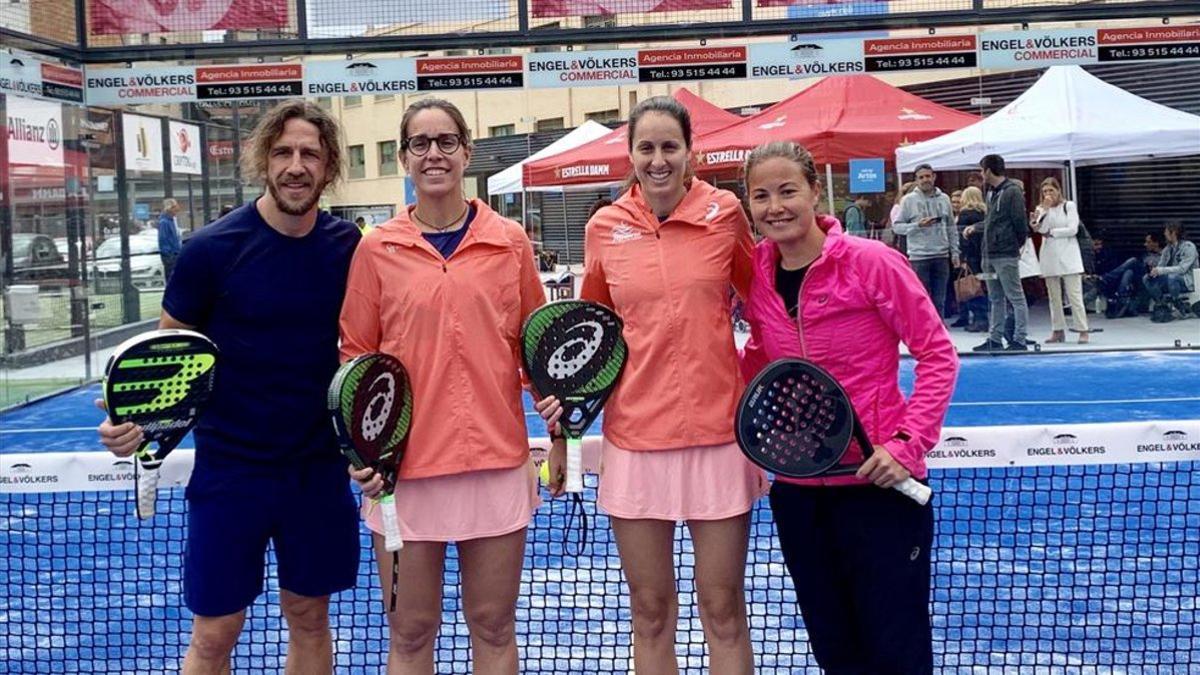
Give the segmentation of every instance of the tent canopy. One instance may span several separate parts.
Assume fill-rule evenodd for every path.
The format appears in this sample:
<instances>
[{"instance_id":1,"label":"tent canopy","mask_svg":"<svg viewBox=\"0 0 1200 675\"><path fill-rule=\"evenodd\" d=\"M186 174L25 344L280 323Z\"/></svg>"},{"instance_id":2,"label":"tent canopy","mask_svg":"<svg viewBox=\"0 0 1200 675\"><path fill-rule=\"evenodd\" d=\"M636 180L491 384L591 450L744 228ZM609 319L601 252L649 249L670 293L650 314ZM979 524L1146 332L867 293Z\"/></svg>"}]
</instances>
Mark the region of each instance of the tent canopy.
<instances>
[{"instance_id":1,"label":"tent canopy","mask_svg":"<svg viewBox=\"0 0 1200 675\"><path fill-rule=\"evenodd\" d=\"M982 156L993 153L1002 155L1008 165L1030 167L1060 167L1069 161L1082 165L1131 161L1156 157L1200 155L1200 117L1149 101L1101 80L1077 66L1054 66L1016 99L989 117L967 127L926 142L899 148L895 153L900 170L908 171L922 163L929 163L936 169L964 169L976 167Z\"/></svg>"},{"instance_id":2,"label":"tent canopy","mask_svg":"<svg viewBox=\"0 0 1200 675\"><path fill-rule=\"evenodd\" d=\"M869 75L826 77L810 87L738 123L700 137L695 142L700 173L714 173L739 168L747 152L762 143L772 141L794 141L806 147L820 164L846 164L850 159L892 157L897 147L938 136L978 121L977 116L940 105L894 87Z\"/></svg>"},{"instance_id":3,"label":"tent canopy","mask_svg":"<svg viewBox=\"0 0 1200 675\"><path fill-rule=\"evenodd\" d=\"M603 136L567 152L524 163L524 182L526 186L563 186L605 183L622 180L632 169L628 156L626 133L627 125L623 125ZM682 87L671 95L690 112L694 137L743 119L708 102Z\"/></svg>"},{"instance_id":4,"label":"tent canopy","mask_svg":"<svg viewBox=\"0 0 1200 675\"><path fill-rule=\"evenodd\" d=\"M522 192L526 189L522 179L522 167L525 163L571 150L590 141L610 133L610 129L599 123L589 120L531 156L489 177L487 183L488 195L496 195Z\"/></svg>"}]
</instances>

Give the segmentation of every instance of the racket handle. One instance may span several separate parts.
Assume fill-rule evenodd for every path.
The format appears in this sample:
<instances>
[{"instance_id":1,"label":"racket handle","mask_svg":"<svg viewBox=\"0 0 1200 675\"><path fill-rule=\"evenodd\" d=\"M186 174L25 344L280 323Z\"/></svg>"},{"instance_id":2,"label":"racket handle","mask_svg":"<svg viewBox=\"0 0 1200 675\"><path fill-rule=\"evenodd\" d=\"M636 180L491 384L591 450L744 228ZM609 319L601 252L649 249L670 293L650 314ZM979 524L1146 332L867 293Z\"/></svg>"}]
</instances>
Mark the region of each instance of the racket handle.
<instances>
[{"instance_id":1,"label":"racket handle","mask_svg":"<svg viewBox=\"0 0 1200 675\"><path fill-rule=\"evenodd\" d=\"M568 437L566 449L565 486L565 493L581 493L583 490L582 445L581 439Z\"/></svg>"},{"instance_id":2,"label":"racket handle","mask_svg":"<svg viewBox=\"0 0 1200 675\"><path fill-rule=\"evenodd\" d=\"M403 542L399 526L398 517L393 494L388 493L380 498L379 503L384 530L385 549L390 552L394 552L403 548Z\"/></svg>"},{"instance_id":3,"label":"racket handle","mask_svg":"<svg viewBox=\"0 0 1200 675\"><path fill-rule=\"evenodd\" d=\"M160 477L159 464L151 466L143 465L142 470L138 476L137 483L137 514L140 519L144 520L152 518L155 514L157 491Z\"/></svg>"},{"instance_id":4,"label":"racket handle","mask_svg":"<svg viewBox=\"0 0 1200 675\"><path fill-rule=\"evenodd\" d=\"M921 505L927 504L931 497L932 493L931 489L925 485L912 478L908 478L892 487L893 488Z\"/></svg>"}]
</instances>

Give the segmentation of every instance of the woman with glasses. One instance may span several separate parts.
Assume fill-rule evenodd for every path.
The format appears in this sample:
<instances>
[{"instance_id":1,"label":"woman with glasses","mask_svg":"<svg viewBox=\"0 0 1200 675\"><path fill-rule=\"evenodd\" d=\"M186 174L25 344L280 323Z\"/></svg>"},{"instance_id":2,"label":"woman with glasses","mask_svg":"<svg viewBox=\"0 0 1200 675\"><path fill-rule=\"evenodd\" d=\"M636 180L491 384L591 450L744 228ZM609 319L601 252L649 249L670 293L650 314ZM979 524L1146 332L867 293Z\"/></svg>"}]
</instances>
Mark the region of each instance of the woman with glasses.
<instances>
[{"instance_id":1,"label":"woman with glasses","mask_svg":"<svg viewBox=\"0 0 1200 675\"><path fill-rule=\"evenodd\" d=\"M417 201L361 242L352 262L341 318L342 359L377 350L400 358L410 374L414 396L413 422L394 494L404 546L400 551L396 609L388 614L390 644L388 674L434 673L434 644L442 619L443 570L447 542L457 542L461 573L463 610L470 634L475 673L516 674L515 614L527 525L539 502L536 477L530 459L522 402L518 339L525 316L545 302L530 243L521 225L498 216L484 201L463 199L463 176L472 154L469 130L459 110L444 100L424 99L409 106L402 119L400 160L414 183ZM392 589L392 554L384 550L379 509L364 499L364 517L373 532L383 589ZM381 492L382 479L369 469L350 472L368 498Z\"/></svg>"}]
</instances>

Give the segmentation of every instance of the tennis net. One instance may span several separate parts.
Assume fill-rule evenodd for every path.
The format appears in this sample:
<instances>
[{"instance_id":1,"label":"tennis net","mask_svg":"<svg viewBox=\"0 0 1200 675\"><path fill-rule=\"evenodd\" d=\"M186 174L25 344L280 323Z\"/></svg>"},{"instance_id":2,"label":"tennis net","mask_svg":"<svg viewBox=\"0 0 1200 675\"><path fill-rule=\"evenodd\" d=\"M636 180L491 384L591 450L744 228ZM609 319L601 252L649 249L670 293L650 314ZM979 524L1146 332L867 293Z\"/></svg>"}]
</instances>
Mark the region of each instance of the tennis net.
<instances>
[{"instance_id":1,"label":"tennis net","mask_svg":"<svg viewBox=\"0 0 1200 675\"><path fill-rule=\"evenodd\" d=\"M1200 464L1200 423L1142 426L1143 441L1128 451L1157 459L1174 451L1180 460L1093 463L1096 446L1078 433L1049 435L1046 444L1013 442L986 428L970 428L972 441L950 429L938 450L946 467L931 472L936 514L932 607L935 659L939 672L1185 673L1200 665L1197 598L1200 591ZM5 672L176 673L191 629L181 587L185 505L181 488L160 491L159 514L150 524L137 521L128 490L60 491L63 477L13 455L4 455L0 502L0 662ZM589 475L585 503L593 519L592 544L581 556L569 538L568 502L548 499L530 524L518 612L521 673L631 673L631 610L609 524L595 509L595 477ZM754 510L746 580L757 673L816 672L789 578L777 548L770 512L763 500ZM380 672L386 660L386 627L372 553L364 536L358 588L333 597L332 620L337 672ZM272 570L266 594L252 607L234 658L234 672L282 672L287 636L278 608L278 585ZM676 536L679 597L678 655L684 673L708 672L696 600L691 542L682 526ZM458 593L458 560L450 547L444 589L444 624L436 646L438 672L470 673L469 642ZM109 466L96 480L128 481L110 457L97 453L72 453L78 457L58 457L73 474ZM1018 454L1031 458L1032 466L1005 457ZM992 445L1015 448L988 455Z\"/></svg>"}]
</instances>

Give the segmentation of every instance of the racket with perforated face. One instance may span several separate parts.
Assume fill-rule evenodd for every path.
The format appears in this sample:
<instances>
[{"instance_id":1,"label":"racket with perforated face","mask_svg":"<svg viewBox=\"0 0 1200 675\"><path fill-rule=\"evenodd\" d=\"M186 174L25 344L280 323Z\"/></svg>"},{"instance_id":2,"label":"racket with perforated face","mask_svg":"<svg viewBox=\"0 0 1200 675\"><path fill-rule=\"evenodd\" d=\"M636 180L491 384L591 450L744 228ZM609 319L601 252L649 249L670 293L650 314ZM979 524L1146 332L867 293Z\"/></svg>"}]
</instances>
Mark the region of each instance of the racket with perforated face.
<instances>
[{"instance_id":1,"label":"racket with perforated face","mask_svg":"<svg viewBox=\"0 0 1200 675\"><path fill-rule=\"evenodd\" d=\"M115 426L130 421L142 428L144 443L135 451L141 470L136 479L137 516L146 520L154 515L161 463L195 425L204 406L213 391L218 355L217 347L204 335L190 330L163 329L140 334L120 344L106 365L102 396L110 419Z\"/></svg>"},{"instance_id":2,"label":"racket with perforated face","mask_svg":"<svg viewBox=\"0 0 1200 675\"><path fill-rule=\"evenodd\" d=\"M386 354L368 352L343 364L337 371L328 391L328 409L331 414L342 452L357 469L371 468L383 477L384 488L377 500L383 522L386 550L395 552L403 546L397 518L393 493L398 465L402 457L412 417L413 397L407 372L399 360Z\"/></svg>"},{"instance_id":3,"label":"racket with perforated face","mask_svg":"<svg viewBox=\"0 0 1200 675\"><path fill-rule=\"evenodd\" d=\"M582 493L582 436L600 413L617 382L626 362L627 347L622 335L623 323L613 311L602 305L581 300L566 300L546 304L531 313L524 324L522 334L522 356L525 370L539 396L555 396L564 408L559 423L567 440L566 475L565 488L567 492Z\"/></svg>"},{"instance_id":4,"label":"racket with perforated face","mask_svg":"<svg viewBox=\"0 0 1200 675\"><path fill-rule=\"evenodd\" d=\"M841 464L853 439L863 451L863 461L870 457L874 449L844 389L828 372L811 362L800 359L781 359L770 364L754 378L744 393L737 410L735 429L737 442L747 457L762 468L785 477L803 478L854 474L862 464ZM893 487L920 504L928 503L931 493L929 488L910 477Z\"/></svg>"}]
</instances>

